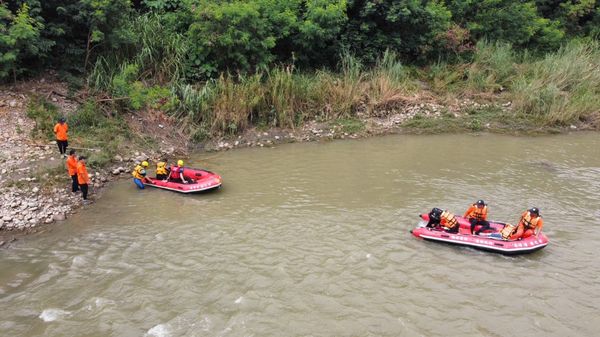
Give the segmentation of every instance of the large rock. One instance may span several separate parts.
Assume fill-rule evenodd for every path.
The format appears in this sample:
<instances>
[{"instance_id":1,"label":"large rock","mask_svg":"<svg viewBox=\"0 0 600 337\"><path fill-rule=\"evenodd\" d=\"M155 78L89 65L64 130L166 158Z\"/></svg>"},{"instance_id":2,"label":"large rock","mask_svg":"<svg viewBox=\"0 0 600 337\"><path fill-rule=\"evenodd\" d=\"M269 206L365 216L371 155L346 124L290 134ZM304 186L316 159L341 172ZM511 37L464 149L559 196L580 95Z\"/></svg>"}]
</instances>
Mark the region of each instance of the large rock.
<instances>
[{"instance_id":1,"label":"large rock","mask_svg":"<svg viewBox=\"0 0 600 337\"><path fill-rule=\"evenodd\" d=\"M118 155L115 155L114 158L114 160L119 162L123 162L123 160L122 156Z\"/></svg>"},{"instance_id":2,"label":"large rock","mask_svg":"<svg viewBox=\"0 0 600 337\"><path fill-rule=\"evenodd\" d=\"M66 217L64 213L57 213L53 215L53 220L56 221L63 221L67 218Z\"/></svg>"}]
</instances>

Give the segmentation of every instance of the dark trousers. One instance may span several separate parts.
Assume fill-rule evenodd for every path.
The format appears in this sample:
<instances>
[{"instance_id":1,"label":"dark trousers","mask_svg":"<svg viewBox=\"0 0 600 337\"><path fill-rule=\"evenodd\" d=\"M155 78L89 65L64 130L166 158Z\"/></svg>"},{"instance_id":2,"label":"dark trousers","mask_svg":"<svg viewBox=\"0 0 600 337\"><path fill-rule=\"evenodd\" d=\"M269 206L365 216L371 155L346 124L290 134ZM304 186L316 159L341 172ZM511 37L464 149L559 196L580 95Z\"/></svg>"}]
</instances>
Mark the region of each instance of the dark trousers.
<instances>
[{"instance_id":1,"label":"dark trousers","mask_svg":"<svg viewBox=\"0 0 600 337\"><path fill-rule=\"evenodd\" d=\"M157 173L156 178L160 180L164 180L167 179L168 175L166 174L158 174Z\"/></svg>"},{"instance_id":2,"label":"dark trousers","mask_svg":"<svg viewBox=\"0 0 600 337\"><path fill-rule=\"evenodd\" d=\"M88 184L83 184L79 185L80 189L81 189L82 193L83 200L87 200L88 190Z\"/></svg>"},{"instance_id":3,"label":"dark trousers","mask_svg":"<svg viewBox=\"0 0 600 337\"><path fill-rule=\"evenodd\" d=\"M79 189L78 179L76 174L71 176L72 180L72 192L77 192Z\"/></svg>"},{"instance_id":4,"label":"dark trousers","mask_svg":"<svg viewBox=\"0 0 600 337\"><path fill-rule=\"evenodd\" d=\"M472 218L468 220L471 224L471 228L470 229L472 235L474 231L474 230L477 225L481 225L482 227L474 233L476 234L480 234L479 233L485 230L490 229L490 225L488 221L475 219L476 218Z\"/></svg>"},{"instance_id":5,"label":"dark trousers","mask_svg":"<svg viewBox=\"0 0 600 337\"><path fill-rule=\"evenodd\" d=\"M60 154L66 154L66 150L68 146L68 141L66 140L64 141L58 140L56 141L60 152Z\"/></svg>"},{"instance_id":6,"label":"dark trousers","mask_svg":"<svg viewBox=\"0 0 600 337\"><path fill-rule=\"evenodd\" d=\"M458 233L460 227L461 226L457 224L456 226L450 229L446 230L446 232L456 234L454 233Z\"/></svg>"}]
</instances>

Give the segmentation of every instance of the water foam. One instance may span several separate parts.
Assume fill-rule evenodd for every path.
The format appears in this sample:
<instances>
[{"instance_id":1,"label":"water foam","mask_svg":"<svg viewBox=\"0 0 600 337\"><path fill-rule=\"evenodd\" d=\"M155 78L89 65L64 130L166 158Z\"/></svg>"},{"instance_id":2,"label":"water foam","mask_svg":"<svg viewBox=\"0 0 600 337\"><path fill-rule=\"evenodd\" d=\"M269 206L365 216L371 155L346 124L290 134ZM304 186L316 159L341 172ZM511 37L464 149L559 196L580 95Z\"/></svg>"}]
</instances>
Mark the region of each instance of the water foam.
<instances>
[{"instance_id":1,"label":"water foam","mask_svg":"<svg viewBox=\"0 0 600 337\"><path fill-rule=\"evenodd\" d=\"M43 320L45 322L50 322L55 321L66 316L70 314L70 312L59 309L51 308L50 308L42 311L42 312L39 316L39 318Z\"/></svg>"},{"instance_id":2,"label":"water foam","mask_svg":"<svg viewBox=\"0 0 600 337\"><path fill-rule=\"evenodd\" d=\"M164 324L159 324L149 329L145 336L150 337L166 337L170 336L170 332L168 326Z\"/></svg>"}]
</instances>

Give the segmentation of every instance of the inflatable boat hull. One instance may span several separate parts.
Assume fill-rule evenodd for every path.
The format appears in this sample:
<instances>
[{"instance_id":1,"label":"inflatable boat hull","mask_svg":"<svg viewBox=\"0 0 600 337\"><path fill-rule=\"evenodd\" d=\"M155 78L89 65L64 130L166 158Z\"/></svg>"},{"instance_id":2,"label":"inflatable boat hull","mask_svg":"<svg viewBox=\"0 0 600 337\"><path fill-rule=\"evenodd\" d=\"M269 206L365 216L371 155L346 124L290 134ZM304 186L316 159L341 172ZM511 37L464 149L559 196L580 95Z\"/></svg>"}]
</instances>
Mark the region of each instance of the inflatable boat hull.
<instances>
[{"instance_id":1,"label":"inflatable boat hull","mask_svg":"<svg viewBox=\"0 0 600 337\"><path fill-rule=\"evenodd\" d=\"M457 216L460 226L458 233L449 233L443 230L430 228L426 227L429 215L425 214L421 215L422 220L417 227L410 232L415 236L422 239L444 243L470 247L482 250L508 255L526 254L540 250L547 246L549 242L547 237L543 233L520 240L509 241L493 238L489 234L498 233L504 227L504 223L490 222L491 229L478 235L474 235L470 234L470 224L467 219Z\"/></svg>"},{"instance_id":2,"label":"inflatable boat hull","mask_svg":"<svg viewBox=\"0 0 600 337\"><path fill-rule=\"evenodd\" d=\"M212 172L198 169L184 168L184 176L189 182L186 184L175 181L165 181L152 178L146 178L145 185L153 187L172 191L185 194L204 192L217 189L221 187L222 181L220 176Z\"/></svg>"}]
</instances>

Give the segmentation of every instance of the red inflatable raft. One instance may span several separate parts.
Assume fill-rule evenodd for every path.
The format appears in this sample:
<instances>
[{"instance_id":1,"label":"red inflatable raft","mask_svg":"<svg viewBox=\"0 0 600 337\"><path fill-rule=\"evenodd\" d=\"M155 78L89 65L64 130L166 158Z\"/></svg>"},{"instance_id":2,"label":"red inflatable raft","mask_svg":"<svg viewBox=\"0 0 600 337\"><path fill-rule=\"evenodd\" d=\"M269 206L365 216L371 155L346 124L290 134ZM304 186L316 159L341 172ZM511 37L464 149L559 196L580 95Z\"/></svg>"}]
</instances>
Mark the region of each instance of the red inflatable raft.
<instances>
[{"instance_id":1,"label":"red inflatable raft","mask_svg":"<svg viewBox=\"0 0 600 337\"><path fill-rule=\"evenodd\" d=\"M182 193L197 193L216 189L221 187L222 181L220 176L212 172L204 170L188 168L184 168L184 172L183 174L188 183L186 184L176 181L171 180L167 181L159 180L155 178L146 178L145 185L177 192Z\"/></svg>"},{"instance_id":2,"label":"red inflatable raft","mask_svg":"<svg viewBox=\"0 0 600 337\"><path fill-rule=\"evenodd\" d=\"M449 233L443 230L425 227L429 219L428 214L421 214L422 219L417 227L410 231L414 236L428 240L471 247L478 249L495 252L507 255L512 255L530 253L541 249L548 245L549 240L543 233L523 239L514 241L507 241L496 237L505 225L502 223L494 222L490 222L491 229L476 235L470 234L470 224L468 220L458 216L456 217L460 225L458 233Z\"/></svg>"}]
</instances>

